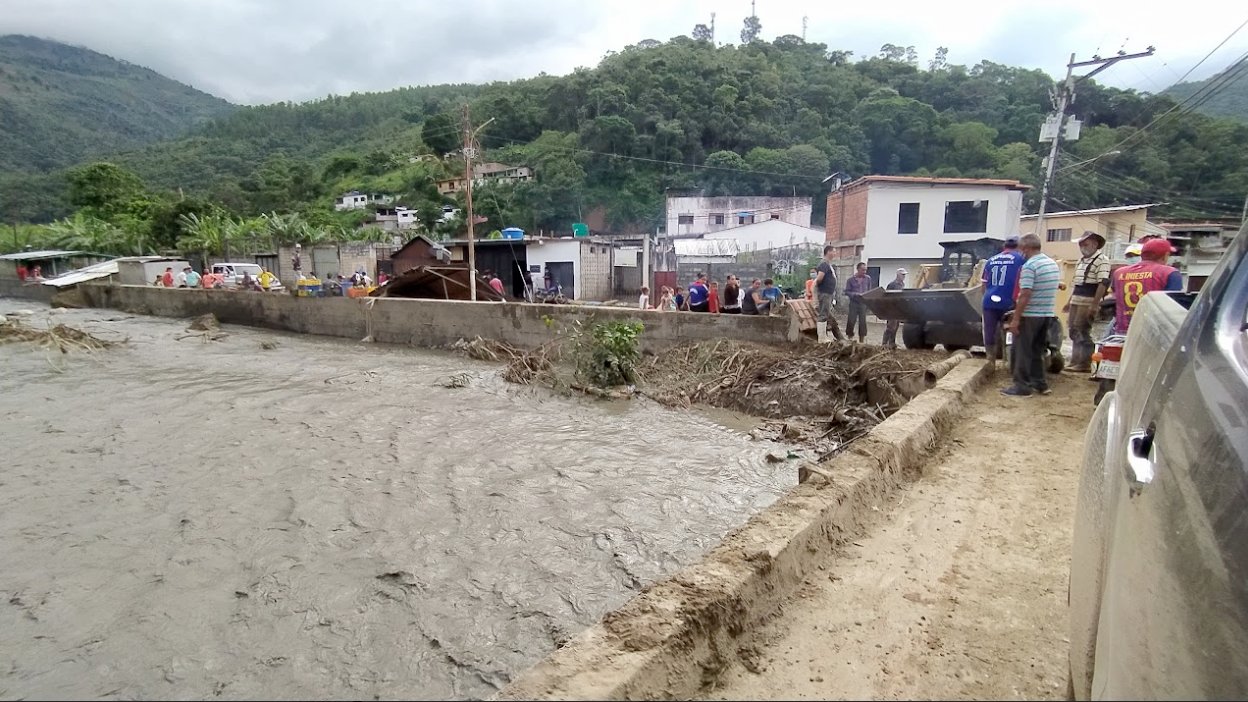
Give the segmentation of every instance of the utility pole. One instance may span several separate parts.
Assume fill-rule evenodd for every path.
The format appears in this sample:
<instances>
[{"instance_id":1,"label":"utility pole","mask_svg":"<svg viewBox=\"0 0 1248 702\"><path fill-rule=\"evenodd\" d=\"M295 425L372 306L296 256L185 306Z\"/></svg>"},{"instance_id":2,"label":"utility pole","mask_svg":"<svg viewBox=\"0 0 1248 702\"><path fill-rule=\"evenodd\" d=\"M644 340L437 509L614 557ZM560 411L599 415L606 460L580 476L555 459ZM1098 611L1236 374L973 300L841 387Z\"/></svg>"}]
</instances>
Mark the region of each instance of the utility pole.
<instances>
[{"instance_id":1,"label":"utility pole","mask_svg":"<svg viewBox=\"0 0 1248 702\"><path fill-rule=\"evenodd\" d=\"M466 103L463 108L464 145L463 150L465 161L465 189L466 195L468 255L470 298L473 302L477 300L477 273L475 265L475 243L474 234L475 226L472 193L473 185L472 162L476 154L475 137L485 126L492 122L492 118L481 124L474 130L471 123L469 107Z\"/></svg>"},{"instance_id":2,"label":"utility pole","mask_svg":"<svg viewBox=\"0 0 1248 702\"><path fill-rule=\"evenodd\" d=\"M1145 52L1131 54L1121 53L1109 58L1094 56L1090 61L1076 62L1075 53L1071 55L1065 80L1060 87L1053 117L1056 124L1049 155L1045 167L1045 173L1035 228L1035 235L1045 237L1044 221L1047 209L1048 197L1054 178L1061 141L1066 123L1066 111L1075 99L1075 88L1077 81L1088 79L1122 60L1153 56L1155 47L1149 46ZM1084 76L1074 76L1074 69L1086 66L1098 66L1093 70Z\"/></svg>"},{"instance_id":3,"label":"utility pole","mask_svg":"<svg viewBox=\"0 0 1248 702\"><path fill-rule=\"evenodd\" d=\"M802 21L802 32L801 37L804 43L806 39L808 21L808 16L803 16Z\"/></svg>"},{"instance_id":4,"label":"utility pole","mask_svg":"<svg viewBox=\"0 0 1248 702\"><path fill-rule=\"evenodd\" d=\"M475 265L474 216L472 194L473 181L472 176L472 160L475 154L472 143L472 129L470 119L469 107L466 103L463 108L463 116L464 138L463 150L465 161L465 174L468 256L470 298L473 302L477 300L476 282L477 277Z\"/></svg>"},{"instance_id":5,"label":"utility pole","mask_svg":"<svg viewBox=\"0 0 1248 702\"><path fill-rule=\"evenodd\" d=\"M711 43L713 47L714 45L715 25L716 13L712 12L710 17L711 21L710 20Z\"/></svg>"}]
</instances>

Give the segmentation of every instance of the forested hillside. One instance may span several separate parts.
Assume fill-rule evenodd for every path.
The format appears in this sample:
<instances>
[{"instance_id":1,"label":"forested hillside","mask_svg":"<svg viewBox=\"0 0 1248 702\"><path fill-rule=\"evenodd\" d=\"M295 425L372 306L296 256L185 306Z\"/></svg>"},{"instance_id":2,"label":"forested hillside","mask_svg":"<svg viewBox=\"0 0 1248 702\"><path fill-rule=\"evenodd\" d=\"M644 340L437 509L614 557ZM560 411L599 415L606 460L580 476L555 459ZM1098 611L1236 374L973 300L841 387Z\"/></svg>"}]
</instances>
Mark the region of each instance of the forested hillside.
<instances>
[{"instance_id":1,"label":"forested hillside","mask_svg":"<svg viewBox=\"0 0 1248 702\"><path fill-rule=\"evenodd\" d=\"M1248 61L1241 60L1220 73L1205 80L1181 83L1166 90L1165 94L1182 103L1192 105L1195 110L1210 116L1234 118L1248 123Z\"/></svg>"},{"instance_id":2,"label":"forested hillside","mask_svg":"<svg viewBox=\"0 0 1248 702\"><path fill-rule=\"evenodd\" d=\"M681 37L664 43L645 42L608 55L596 68L486 86L441 86L242 109L200 127L193 135L117 155L109 159L138 175L156 200L179 188L243 216L298 213L314 226L350 225L330 212L331 198L350 187L399 194L403 203L433 214L443 204L432 181L463 169L461 159L437 159L460 144L460 109L467 100L475 125L490 120L478 137L488 159L536 167L537 181L512 187L483 188L477 204L494 227L565 228L599 204L607 207L611 226L651 226L659 220L666 189L699 187L713 193L810 195L822 208L823 179L832 172L1007 177L1037 184L1043 147L1036 138L1049 102L1050 77L1041 72L985 62L969 67L945 64L942 52L924 63L904 48L890 45L864 60L789 36L732 47ZM1058 208L1164 201L1175 215L1196 216L1236 212L1248 187L1248 125L1177 109L1173 98L1105 88L1091 81L1080 86L1073 112L1085 122L1082 135L1063 155L1051 205ZM8 183L0 191L9 220L60 217L74 207L62 176Z\"/></svg>"},{"instance_id":3,"label":"forested hillside","mask_svg":"<svg viewBox=\"0 0 1248 702\"><path fill-rule=\"evenodd\" d=\"M112 153L179 136L210 119L232 112L234 105L143 68L86 49L26 36L0 36L0 173L45 171L78 163L93 156Z\"/></svg>"}]
</instances>

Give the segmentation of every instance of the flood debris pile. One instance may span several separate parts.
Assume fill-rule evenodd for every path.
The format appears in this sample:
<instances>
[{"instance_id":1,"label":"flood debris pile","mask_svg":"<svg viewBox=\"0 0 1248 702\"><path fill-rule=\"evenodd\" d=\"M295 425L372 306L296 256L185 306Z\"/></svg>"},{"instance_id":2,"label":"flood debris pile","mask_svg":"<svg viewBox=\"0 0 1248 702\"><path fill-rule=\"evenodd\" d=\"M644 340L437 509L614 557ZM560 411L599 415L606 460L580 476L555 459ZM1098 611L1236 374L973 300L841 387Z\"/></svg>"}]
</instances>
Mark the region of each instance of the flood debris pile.
<instances>
[{"instance_id":1,"label":"flood debris pile","mask_svg":"<svg viewBox=\"0 0 1248 702\"><path fill-rule=\"evenodd\" d=\"M645 394L664 405L682 407L705 404L767 418L753 433L754 437L804 445L821 454L830 454L869 431L924 389L924 372L928 365L944 356L936 353L896 352L870 345L832 344L779 347L723 340L696 344L650 357L640 368Z\"/></svg>"},{"instance_id":2,"label":"flood debris pile","mask_svg":"<svg viewBox=\"0 0 1248 702\"><path fill-rule=\"evenodd\" d=\"M891 351L875 346L848 344L807 345L784 347L724 340L694 344L642 357L636 368L637 391L665 406L683 408L705 405L736 411L764 419L752 432L753 437L800 445L822 455L834 453L887 418L924 389L927 368L947 356L939 352ZM559 390L579 390L605 397L626 397L632 390L604 390L576 382L575 364L558 341L527 351L497 341L478 339L458 342L454 347L473 358L506 364L502 375L507 382L544 385Z\"/></svg>"},{"instance_id":3,"label":"flood debris pile","mask_svg":"<svg viewBox=\"0 0 1248 702\"><path fill-rule=\"evenodd\" d=\"M19 317L13 316L0 317L0 343L28 342L36 344L44 348L58 350L64 354L74 351L94 351L106 349L126 343L126 340L110 340L101 338L71 326L60 324L41 329L28 324Z\"/></svg>"},{"instance_id":4,"label":"flood debris pile","mask_svg":"<svg viewBox=\"0 0 1248 702\"><path fill-rule=\"evenodd\" d=\"M228 332L221 331L219 320L211 312L192 319L188 326L186 333L176 336L175 340L180 341L187 338L200 338L202 342L219 341L229 336ZM265 350L276 348L276 341L270 346L266 346L262 341L261 348Z\"/></svg>"}]
</instances>

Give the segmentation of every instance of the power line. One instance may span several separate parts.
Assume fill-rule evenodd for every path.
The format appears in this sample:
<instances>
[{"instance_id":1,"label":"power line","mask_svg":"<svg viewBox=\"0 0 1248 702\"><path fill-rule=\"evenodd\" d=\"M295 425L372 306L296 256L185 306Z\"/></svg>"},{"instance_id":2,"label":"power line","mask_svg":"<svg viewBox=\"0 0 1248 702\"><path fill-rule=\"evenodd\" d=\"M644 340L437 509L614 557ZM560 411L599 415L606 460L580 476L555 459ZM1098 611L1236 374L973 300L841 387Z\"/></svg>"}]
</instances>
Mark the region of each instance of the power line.
<instances>
[{"instance_id":1,"label":"power line","mask_svg":"<svg viewBox=\"0 0 1248 702\"><path fill-rule=\"evenodd\" d=\"M1161 114L1157 116L1145 126L1130 134L1089 161L1093 161L1123 146L1132 140L1147 133L1149 129L1156 125L1176 111L1182 109L1184 113L1196 109L1227 87L1231 83L1238 79L1237 71L1243 68L1248 57L1247 51L1225 71L1212 79L1196 91ZM1067 166L1072 171L1079 166Z\"/></svg>"},{"instance_id":2,"label":"power line","mask_svg":"<svg viewBox=\"0 0 1248 702\"><path fill-rule=\"evenodd\" d=\"M1248 20L1246 20L1235 29L1174 83L1170 87L1181 83L1228 42L1240 31L1246 26L1248 26Z\"/></svg>"}]
</instances>

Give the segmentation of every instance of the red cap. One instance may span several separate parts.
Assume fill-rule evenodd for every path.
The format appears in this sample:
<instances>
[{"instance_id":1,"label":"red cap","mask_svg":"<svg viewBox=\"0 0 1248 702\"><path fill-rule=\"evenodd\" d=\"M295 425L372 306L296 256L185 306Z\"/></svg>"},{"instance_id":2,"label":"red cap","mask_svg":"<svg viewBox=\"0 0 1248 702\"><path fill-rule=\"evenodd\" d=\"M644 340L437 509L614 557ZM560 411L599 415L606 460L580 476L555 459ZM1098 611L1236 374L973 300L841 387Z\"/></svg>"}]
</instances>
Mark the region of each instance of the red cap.
<instances>
[{"instance_id":1,"label":"red cap","mask_svg":"<svg viewBox=\"0 0 1248 702\"><path fill-rule=\"evenodd\" d=\"M1164 259L1177 250L1165 238L1158 238L1149 240L1143 244L1141 252L1142 258L1153 259Z\"/></svg>"}]
</instances>

